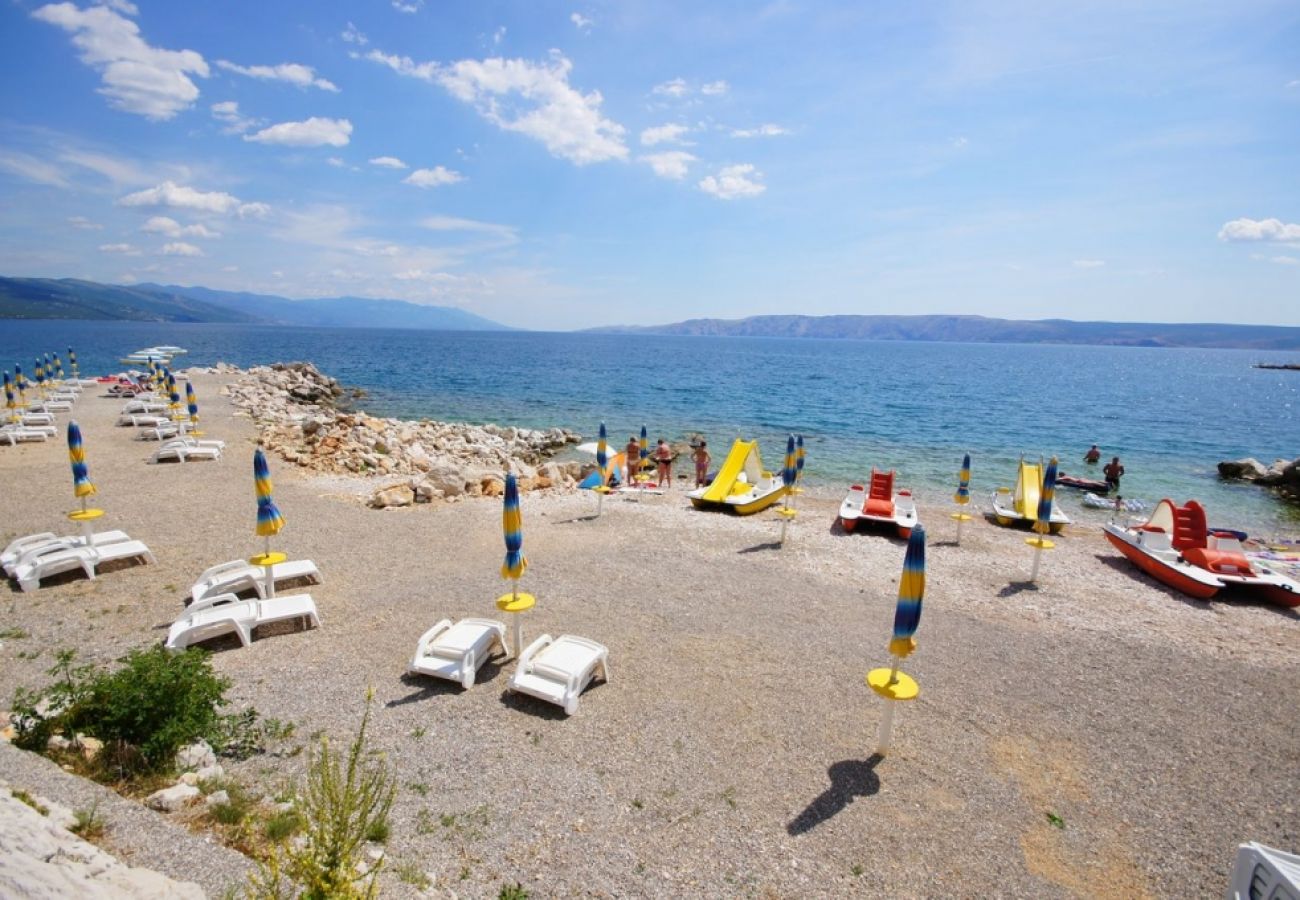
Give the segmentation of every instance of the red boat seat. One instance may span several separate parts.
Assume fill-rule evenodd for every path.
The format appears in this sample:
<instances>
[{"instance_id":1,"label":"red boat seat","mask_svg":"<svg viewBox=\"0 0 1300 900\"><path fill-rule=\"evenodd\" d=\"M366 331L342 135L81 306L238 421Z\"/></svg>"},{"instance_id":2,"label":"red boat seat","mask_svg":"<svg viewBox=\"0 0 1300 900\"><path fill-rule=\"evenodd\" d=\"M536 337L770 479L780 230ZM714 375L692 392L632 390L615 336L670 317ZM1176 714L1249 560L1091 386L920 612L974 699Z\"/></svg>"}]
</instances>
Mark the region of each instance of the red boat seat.
<instances>
[{"instance_id":1,"label":"red boat seat","mask_svg":"<svg viewBox=\"0 0 1300 900\"><path fill-rule=\"evenodd\" d=\"M894 504L892 500L884 500L868 498L864 506L864 511L869 516L892 518L894 514Z\"/></svg>"},{"instance_id":2,"label":"red boat seat","mask_svg":"<svg viewBox=\"0 0 1300 900\"><path fill-rule=\"evenodd\" d=\"M891 501L893 494L894 471L880 472L873 468L869 495L870 499Z\"/></svg>"},{"instance_id":3,"label":"red boat seat","mask_svg":"<svg viewBox=\"0 0 1300 900\"><path fill-rule=\"evenodd\" d=\"M1181 551L1197 548L1205 548L1207 544L1207 528L1205 511L1198 502L1192 500L1182 507L1173 507L1174 518L1173 533L1171 540L1172 548Z\"/></svg>"},{"instance_id":4,"label":"red boat seat","mask_svg":"<svg viewBox=\"0 0 1300 900\"><path fill-rule=\"evenodd\" d=\"M1196 566L1218 574L1250 576L1254 573L1247 558L1242 553L1207 549L1203 547L1194 547L1183 550L1182 555L1186 560Z\"/></svg>"}]
</instances>

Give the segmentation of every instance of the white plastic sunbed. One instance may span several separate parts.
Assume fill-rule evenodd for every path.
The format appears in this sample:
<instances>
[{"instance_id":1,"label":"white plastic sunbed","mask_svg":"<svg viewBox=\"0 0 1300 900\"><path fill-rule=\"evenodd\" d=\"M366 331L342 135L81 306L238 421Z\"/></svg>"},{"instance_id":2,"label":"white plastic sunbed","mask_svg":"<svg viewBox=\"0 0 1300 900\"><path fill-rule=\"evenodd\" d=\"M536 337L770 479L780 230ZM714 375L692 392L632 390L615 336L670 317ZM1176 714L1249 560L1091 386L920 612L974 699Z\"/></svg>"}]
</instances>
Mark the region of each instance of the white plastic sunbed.
<instances>
[{"instance_id":1,"label":"white plastic sunbed","mask_svg":"<svg viewBox=\"0 0 1300 900\"><path fill-rule=\"evenodd\" d=\"M15 568L22 562L28 560L36 555L58 550L73 549L86 546L85 538L81 535L59 536L51 532L46 532L17 539L9 544L0 555L0 565L8 576L13 576ZM91 546L102 546L130 540L129 536L119 529L92 533Z\"/></svg>"},{"instance_id":2,"label":"white plastic sunbed","mask_svg":"<svg viewBox=\"0 0 1300 900\"><path fill-rule=\"evenodd\" d=\"M44 442L49 440L50 436L46 431L41 429L9 425L0 428L0 441L12 446L22 442Z\"/></svg>"},{"instance_id":3,"label":"white plastic sunbed","mask_svg":"<svg viewBox=\"0 0 1300 900\"><path fill-rule=\"evenodd\" d=\"M180 432L179 427L175 422L167 421L153 428L145 427L140 428L137 434L138 439L144 441L164 441L178 438Z\"/></svg>"},{"instance_id":4,"label":"white plastic sunbed","mask_svg":"<svg viewBox=\"0 0 1300 900\"><path fill-rule=\"evenodd\" d=\"M567 716L577 711L580 694L591 682L598 670L603 681L609 682L607 648L599 643L567 634L555 639L545 633L529 645L520 657L517 669L508 682L508 690L521 692L563 707Z\"/></svg>"},{"instance_id":5,"label":"white plastic sunbed","mask_svg":"<svg viewBox=\"0 0 1300 900\"><path fill-rule=\"evenodd\" d=\"M165 645L168 650L180 650L193 644L230 633L236 633L244 647L252 642L253 631L259 626L276 622L305 618L315 627L320 627L319 615L313 599L307 594L280 596L270 600L241 600L233 595L228 594L210 598L199 608L187 611L171 625Z\"/></svg>"},{"instance_id":6,"label":"white plastic sunbed","mask_svg":"<svg viewBox=\"0 0 1300 900\"><path fill-rule=\"evenodd\" d=\"M71 400L51 399L32 404L29 408L34 411L50 413L71 411L72 405Z\"/></svg>"},{"instance_id":7,"label":"white plastic sunbed","mask_svg":"<svg viewBox=\"0 0 1300 900\"><path fill-rule=\"evenodd\" d=\"M162 412L167 409L167 404L162 402L141 398L136 398L127 401L123 406L120 413L124 415L133 414L150 414Z\"/></svg>"},{"instance_id":8,"label":"white plastic sunbed","mask_svg":"<svg viewBox=\"0 0 1300 900\"><path fill-rule=\"evenodd\" d=\"M153 428L171 424L169 419L165 416L137 414L122 414L117 421L117 425L122 427Z\"/></svg>"},{"instance_id":9,"label":"white plastic sunbed","mask_svg":"<svg viewBox=\"0 0 1300 900\"><path fill-rule=\"evenodd\" d=\"M192 459L199 460L207 459L216 460L221 460L222 451L220 447L195 444L173 440L168 440L152 455L152 462L156 464L164 461L171 460L183 463Z\"/></svg>"},{"instance_id":10,"label":"white plastic sunbed","mask_svg":"<svg viewBox=\"0 0 1300 900\"><path fill-rule=\"evenodd\" d=\"M459 682L467 690L473 686L477 671L490 656L493 646L505 654L505 625L499 621L484 619L466 618L453 625L450 619L441 620L421 636L408 671Z\"/></svg>"},{"instance_id":11,"label":"white plastic sunbed","mask_svg":"<svg viewBox=\"0 0 1300 900\"><path fill-rule=\"evenodd\" d=\"M144 543L139 541L126 541L102 546L80 547L57 550L37 556L29 563L15 567L12 577L18 581L21 589L26 592L38 588L41 580L54 575L80 569L92 580L96 577L96 568L106 563L124 559L142 558L151 563L157 562L152 553Z\"/></svg>"},{"instance_id":12,"label":"white plastic sunbed","mask_svg":"<svg viewBox=\"0 0 1300 900\"><path fill-rule=\"evenodd\" d=\"M196 603L210 596L229 593L233 594L255 589L259 596L265 599L265 567L252 565L242 560L234 560L209 568L203 572L190 591L191 600ZM316 584L322 583L323 579L315 563L310 560L292 560L272 565L272 578L277 588L282 583L300 579L309 579Z\"/></svg>"},{"instance_id":13,"label":"white plastic sunbed","mask_svg":"<svg viewBox=\"0 0 1300 900\"><path fill-rule=\"evenodd\" d=\"M55 421L54 415L50 413L29 410L20 415L20 424L27 427L53 428Z\"/></svg>"}]
</instances>

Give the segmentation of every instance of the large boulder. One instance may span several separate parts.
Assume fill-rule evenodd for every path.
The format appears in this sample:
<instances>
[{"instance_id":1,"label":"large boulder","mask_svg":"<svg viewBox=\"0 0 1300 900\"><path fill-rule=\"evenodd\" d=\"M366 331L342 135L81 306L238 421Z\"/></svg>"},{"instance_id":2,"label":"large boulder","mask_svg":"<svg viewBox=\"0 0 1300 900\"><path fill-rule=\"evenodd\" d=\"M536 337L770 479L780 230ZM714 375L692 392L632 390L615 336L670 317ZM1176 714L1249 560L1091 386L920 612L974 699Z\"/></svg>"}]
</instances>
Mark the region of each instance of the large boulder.
<instances>
[{"instance_id":1,"label":"large boulder","mask_svg":"<svg viewBox=\"0 0 1300 900\"><path fill-rule=\"evenodd\" d=\"M1253 481L1257 480L1267 474L1268 470L1264 465L1254 458L1244 458L1236 461L1226 461L1218 463L1218 471L1221 478L1230 479L1243 479Z\"/></svg>"},{"instance_id":2,"label":"large boulder","mask_svg":"<svg viewBox=\"0 0 1300 900\"><path fill-rule=\"evenodd\" d=\"M415 492L409 484L401 484L379 490L370 498L369 505L373 508L380 509L396 507L406 507L415 502Z\"/></svg>"},{"instance_id":3,"label":"large boulder","mask_svg":"<svg viewBox=\"0 0 1300 900\"><path fill-rule=\"evenodd\" d=\"M202 769L216 764L216 756L212 748L206 741L200 740L177 751L175 758L176 768L180 771L192 771Z\"/></svg>"},{"instance_id":4,"label":"large boulder","mask_svg":"<svg viewBox=\"0 0 1300 900\"><path fill-rule=\"evenodd\" d=\"M201 792L199 788L188 784L178 784L155 792L145 799L145 804L150 808L165 812L174 812L182 808L200 796Z\"/></svg>"}]
</instances>

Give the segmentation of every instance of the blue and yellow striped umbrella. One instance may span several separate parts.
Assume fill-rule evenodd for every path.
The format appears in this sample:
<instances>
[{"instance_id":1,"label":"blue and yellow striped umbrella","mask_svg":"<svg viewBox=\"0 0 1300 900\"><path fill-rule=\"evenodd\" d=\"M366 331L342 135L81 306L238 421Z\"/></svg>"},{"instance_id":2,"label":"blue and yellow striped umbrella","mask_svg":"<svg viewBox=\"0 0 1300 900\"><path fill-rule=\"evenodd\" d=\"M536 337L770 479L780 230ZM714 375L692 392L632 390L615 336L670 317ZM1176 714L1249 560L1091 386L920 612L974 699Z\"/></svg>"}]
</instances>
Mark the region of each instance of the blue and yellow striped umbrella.
<instances>
[{"instance_id":1,"label":"blue and yellow striped umbrella","mask_svg":"<svg viewBox=\"0 0 1300 900\"><path fill-rule=\"evenodd\" d=\"M54 352L53 359L54 368L57 373L57 377L61 380L66 376L63 369L62 363L58 354Z\"/></svg>"},{"instance_id":2,"label":"blue and yellow striped umbrella","mask_svg":"<svg viewBox=\"0 0 1300 900\"><path fill-rule=\"evenodd\" d=\"M801 433L796 440L796 464L797 480L801 479L805 463L805 457L804 438Z\"/></svg>"},{"instance_id":3,"label":"blue and yellow striped umbrella","mask_svg":"<svg viewBox=\"0 0 1300 900\"><path fill-rule=\"evenodd\" d=\"M80 428L75 421L70 421L67 428L67 440L74 484L74 495L78 498L83 498L95 494L97 489L89 477L88 471Z\"/></svg>"},{"instance_id":4,"label":"blue and yellow striped umbrella","mask_svg":"<svg viewBox=\"0 0 1300 900\"><path fill-rule=\"evenodd\" d=\"M253 466L257 504L257 521L256 532L258 536L268 537L279 533L285 524L285 520L272 499L272 484L265 456L259 447L254 454Z\"/></svg>"},{"instance_id":5,"label":"blue and yellow striped umbrella","mask_svg":"<svg viewBox=\"0 0 1300 900\"><path fill-rule=\"evenodd\" d=\"M13 390L13 385L7 369L3 374L3 379L6 407L9 411L11 421L17 421L17 416L15 411L17 406L16 399Z\"/></svg>"},{"instance_id":6,"label":"blue and yellow striped umbrella","mask_svg":"<svg viewBox=\"0 0 1300 900\"><path fill-rule=\"evenodd\" d=\"M798 476L798 469L796 443L795 435L789 434L787 441L787 446L782 471L782 481L786 488L793 488Z\"/></svg>"},{"instance_id":7,"label":"blue and yellow striped umbrella","mask_svg":"<svg viewBox=\"0 0 1300 900\"><path fill-rule=\"evenodd\" d=\"M79 378L79 368L75 352L72 347L68 347L67 351L70 365L74 378Z\"/></svg>"},{"instance_id":8,"label":"blue and yellow striped umbrella","mask_svg":"<svg viewBox=\"0 0 1300 900\"><path fill-rule=\"evenodd\" d=\"M893 634L889 647L890 653L903 659L914 650L916 645L914 635L919 624L925 587L925 532L923 526L917 525L911 532L906 550L902 575L900 579Z\"/></svg>"},{"instance_id":9,"label":"blue and yellow striped umbrella","mask_svg":"<svg viewBox=\"0 0 1300 900\"><path fill-rule=\"evenodd\" d=\"M37 384L39 390L43 390L45 379L44 370L41 359L39 357L35 359L34 378Z\"/></svg>"},{"instance_id":10,"label":"blue and yellow striped umbrella","mask_svg":"<svg viewBox=\"0 0 1300 900\"><path fill-rule=\"evenodd\" d=\"M191 382L186 381L186 391L187 409L191 426L197 429L198 421L198 406L196 396Z\"/></svg>"},{"instance_id":11,"label":"blue and yellow striped umbrella","mask_svg":"<svg viewBox=\"0 0 1300 900\"><path fill-rule=\"evenodd\" d=\"M166 383L168 392L169 406L171 418L175 420L179 419L180 397L179 389L173 374L169 368L166 373Z\"/></svg>"},{"instance_id":12,"label":"blue and yellow striped umbrella","mask_svg":"<svg viewBox=\"0 0 1300 900\"><path fill-rule=\"evenodd\" d=\"M508 473L505 480L503 507L503 528L506 552L501 571L502 577L518 581L527 570L527 561L522 551L523 540L521 515L517 479L513 473Z\"/></svg>"},{"instance_id":13,"label":"blue and yellow striped umbrella","mask_svg":"<svg viewBox=\"0 0 1300 900\"><path fill-rule=\"evenodd\" d=\"M649 455L648 442L647 427L644 423L641 427L638 444L639 446L639 468L645 468L648 464L648 459Z\"/></svg>"},{"instance_id":14,"label":"blue and yellow striped umbrella","mask_svg":"<svg viewBox=\"0 0 1300 900\"><path fill-rule=\"evenodd\" d=\"M599 427L598 439L596 453L596 458L597 464L602 476L602 482L605 476L605 471L608 464L608 454L607 433L606 424L602 421Z\"/></svg>"},{"instance_id":15,"label":"blue and yellow striped umbrella","mask_svg":"<svg viewBox=\"0 0 1300 900\"><path fill-rule=\"evenodd\" d=\"M27 381L19 364L15 364L15 385L19 393L20 406L26 407L25 391L27 387Z\"/></svg>"},{"instance_id":16,"label":"blue and yellow striped umbrella","mask_svg":"<svg viewBox=\"0 0 1300 900\"><path fill-rule=\"evenodd\" d=\"M968 505L970 498L970 492L969 488L970 476L970 454L966 453L963 458L961 469L959 475L959 483L956 494L954 496L954 502L960 505Z\"/></svg>"},{"instance_id":17,"label":"blue and yellow striped umbrella","mask_svg":"<svg viewBox=\"0 0 1300 900\"><path fill-rule=\"evenodd\" d=\"M1057 474L1058 458L1052 457L1045 472L1037 512L1037 518L1034 524L1034 530L1041 535L1047 535L1050 531L1050 525Z\"/></svg>"}]
</instances>

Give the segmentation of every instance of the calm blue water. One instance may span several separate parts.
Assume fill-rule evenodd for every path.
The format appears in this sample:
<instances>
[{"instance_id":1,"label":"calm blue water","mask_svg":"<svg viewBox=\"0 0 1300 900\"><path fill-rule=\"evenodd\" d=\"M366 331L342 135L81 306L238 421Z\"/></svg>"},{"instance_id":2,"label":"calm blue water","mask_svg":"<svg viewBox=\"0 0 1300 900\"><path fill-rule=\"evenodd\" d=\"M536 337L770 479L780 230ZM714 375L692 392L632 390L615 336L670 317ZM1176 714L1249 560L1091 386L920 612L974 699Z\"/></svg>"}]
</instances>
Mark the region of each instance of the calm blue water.
<instances>
[{"instance_id":1,"label":"calm blue water","mask_svg":"<svg viewBox=\"0 0 1300 900\"><path fill-rule=\"evenodd\" d=\"M1126 464L1123 494L1146 499L1197 497L1208 506L1214 524L1242 526L1272 536L1300 535L1300 510L1281 506L1256 487L1221 484L1214 471L1217 461L1251 455L1265 461L1300 456L1300 372L1253 370L1253 361L1300 362L1300 353L1209 350L514 333L454 333L385 330L295 329L269 326L0 321L0 367L21 363L29 377L36 351L76 349L83 373L120 371L119 357L150 344L175 344L191 350L178 365L226 362L245 365L304 359L370 395L360 404L370 414L535 426L563 425L592 436L603 418L616 445L646 422L653 437L677 439L696 431L706 434L718 460L733 436L759 437L770 468L779 466L787 432L803 432L808 442L810 485L832 493L865 476L871 465L895 468L925 503L950 496L963 451L973 455L973 491L984 506L990 489L1013 481L1017 456L1061 455L1063 470L1085 475L1082 454L1093 441ZM1076 493L1058 492L1069 515L1084 515Z\"/></svg>"}]
</instances>

